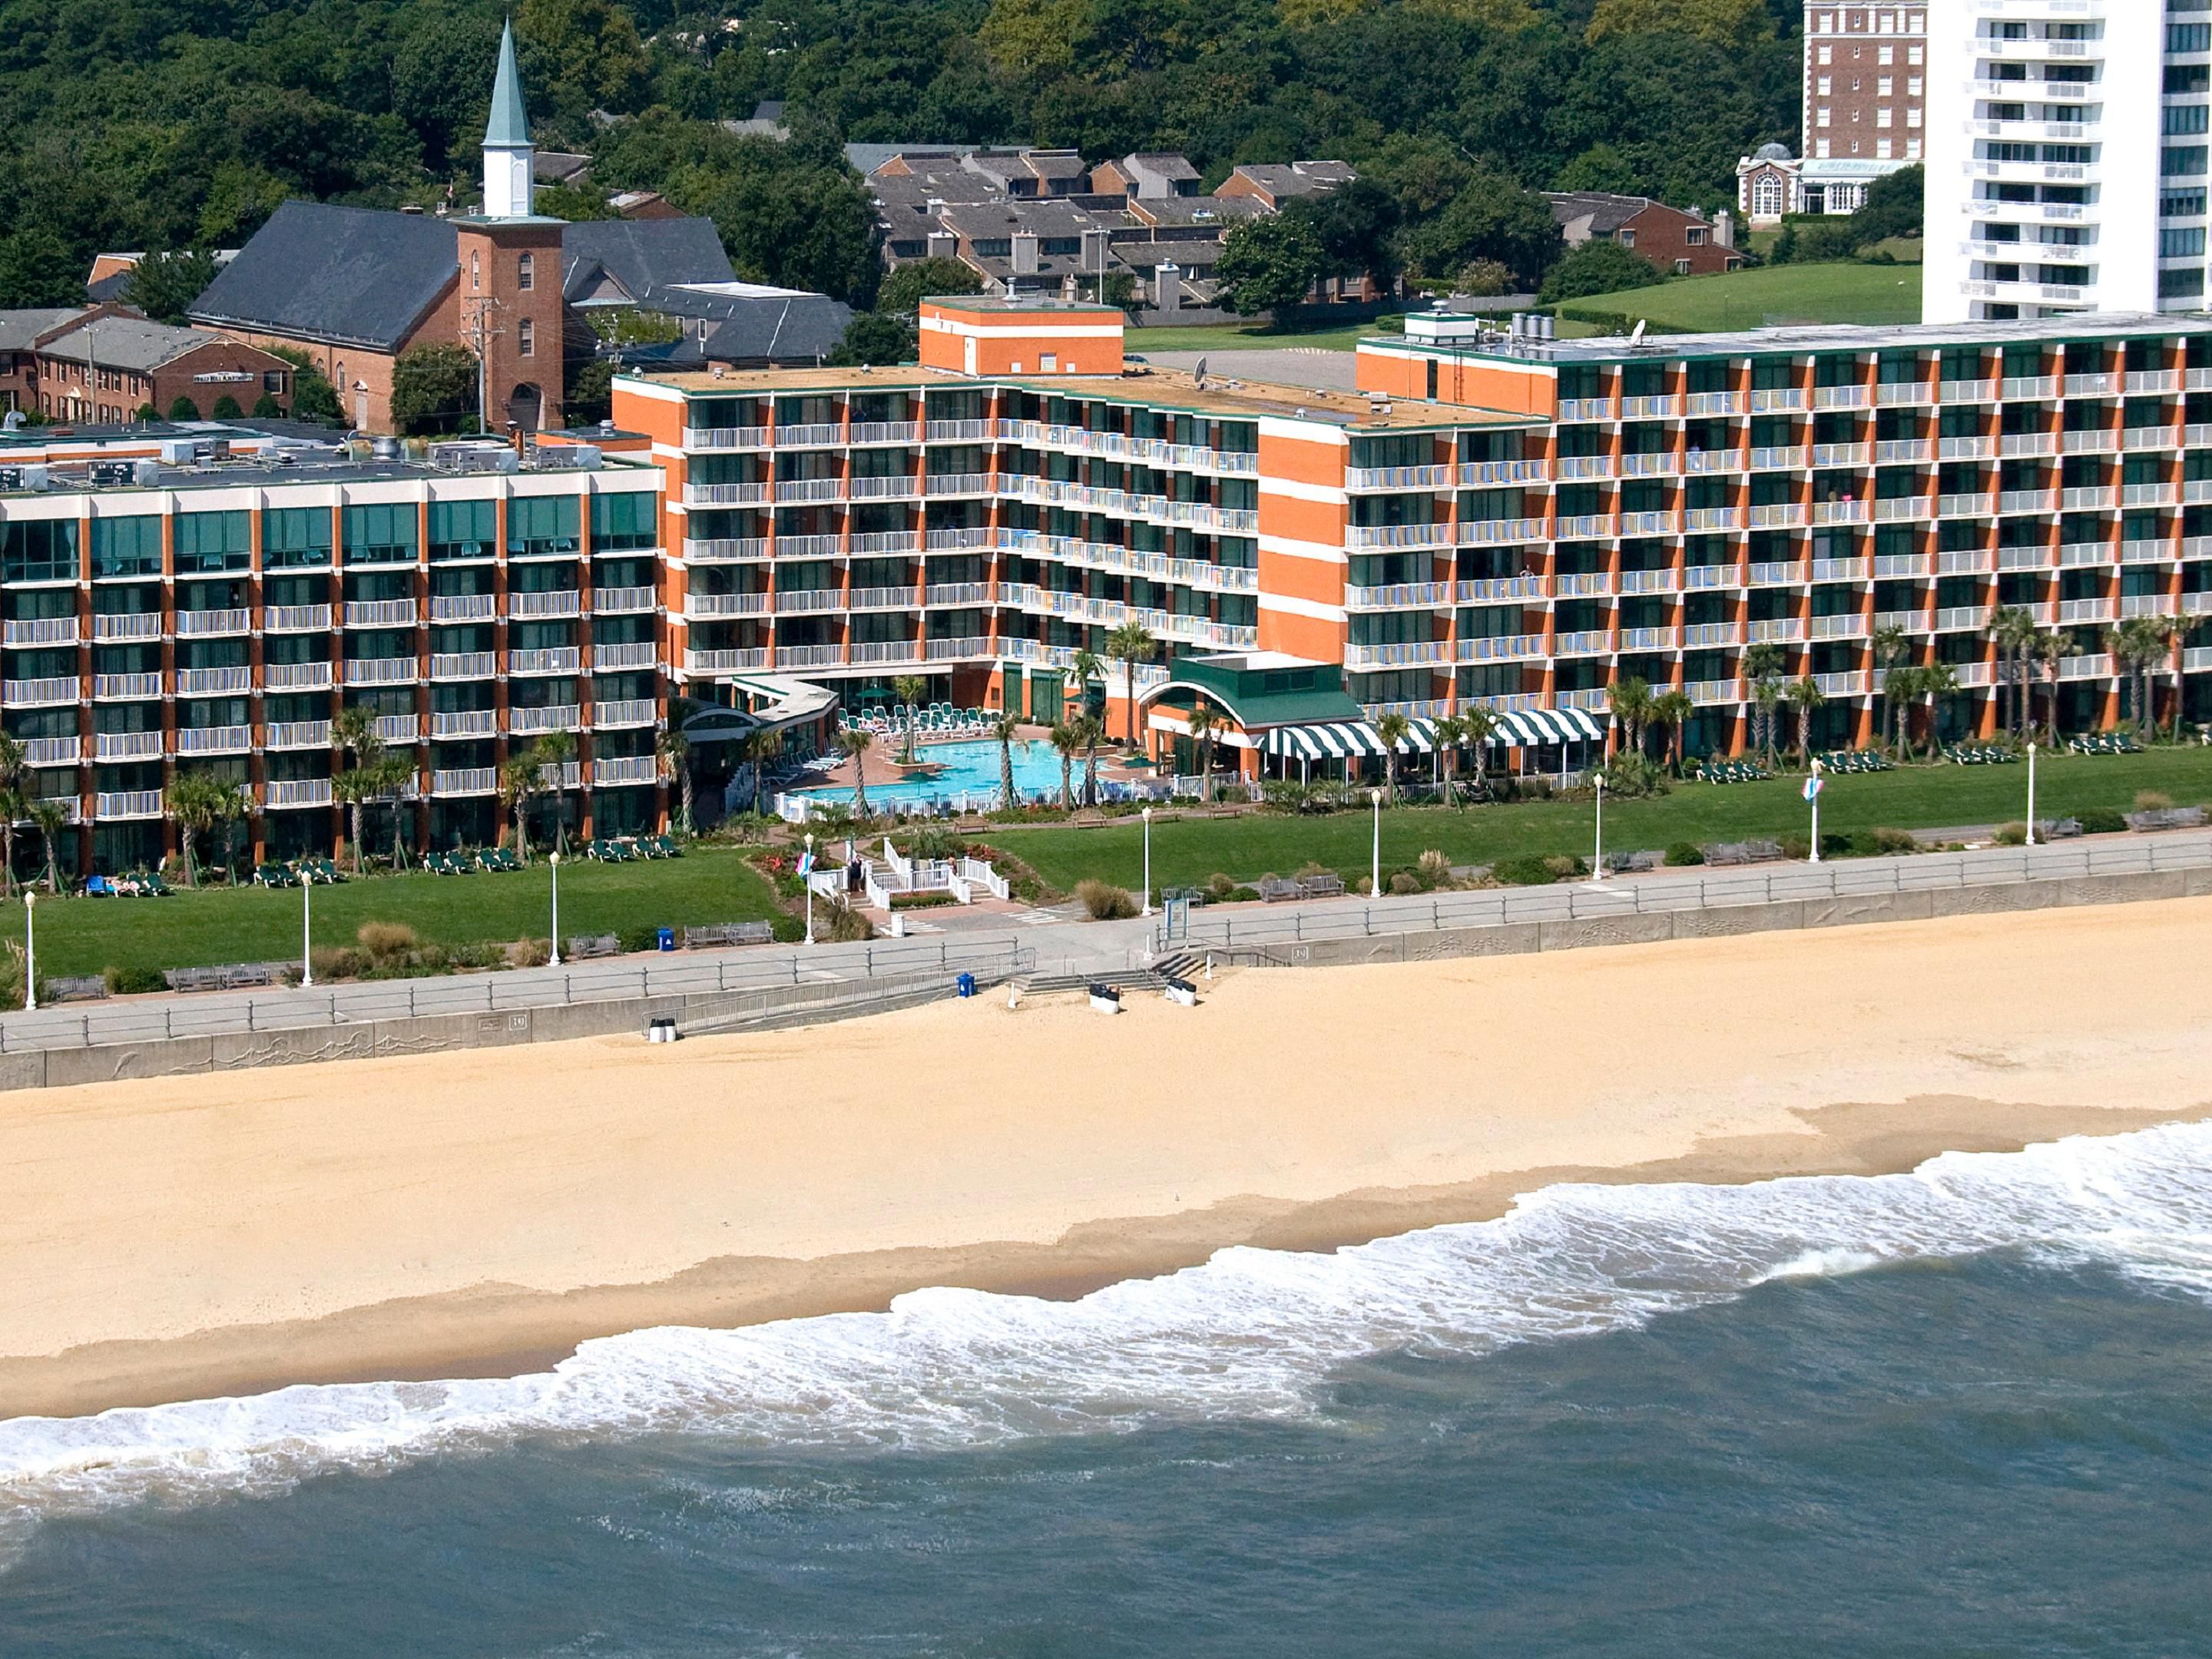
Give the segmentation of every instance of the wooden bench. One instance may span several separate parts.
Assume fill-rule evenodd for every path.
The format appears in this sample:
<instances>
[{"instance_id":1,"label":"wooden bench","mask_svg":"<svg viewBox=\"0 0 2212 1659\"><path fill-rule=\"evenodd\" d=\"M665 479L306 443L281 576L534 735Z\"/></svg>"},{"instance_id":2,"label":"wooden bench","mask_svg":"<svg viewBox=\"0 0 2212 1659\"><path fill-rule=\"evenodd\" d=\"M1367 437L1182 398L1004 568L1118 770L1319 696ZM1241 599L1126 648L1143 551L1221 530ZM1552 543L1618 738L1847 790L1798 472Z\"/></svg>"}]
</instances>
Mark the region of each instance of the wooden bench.
<instances>
[{"instance_id":1,"label":"wooden bench","mask_svg":"<svg viewBox=\"0 0 2212 1659\"><path fill-rule=\"evenodd\" d=\"M1304 885L1299 881L1278 878L1264 878L1257 884L1257 891L1263 902L1271 902L1303 898L1306 896Z\"/></svg>"},{"instance_id":2,"label":"wooden bench","mask_svg":"<svg viewBox=\"0 0 2212 1659\"><path fill-rule=\"evenodd\" d=\"M93 976L54 978L45 981L44 994L50 1001L58 1002L68 1000L105 999L110 994L104 976Z\"/></svg>"},{"instance_id":3,"label":"wooden bench","mask_svg":"<svg viewBox=\"0 0 2212 1659\"><path fill-rule=\"evenodd\" d=\"M1605 860L1607 870L1616 873L1637 873L1646 872L1660 867L1662 855L1655 851L1644 850L1631 852L1619 852L1607 854Z\"/></svg>"},{"instance_id":4,"label":"wooden bench","mask_svg":"<svg viewBox=\"0 0 2212 1659\"><path fill-rule=\"evenodd\" d=\"M682 943L687 950L771 943L774 936L772 925L765 921L684 927L682 931Z\"/></svg>"},{"instance_id":5,"label":"wooden bench","mask_svg":"<svg viewBox=\"0 0 2212 1659\"><path fill-rule=\"evenodd\" d=\"M621 952L620 939L616 933L594 936L572 936L566 943L566 954L570 960L580 960L612 956Z\"/></svg>"},{"instance_id":6,"label":"wooden bench","mask_svg":"<svg viewBox=\"0 0 2212 1659\"><path fill-rule=\"evenodd\" d=\"M1304 878L1299 884L1303 895L1310 898L1340 896L1345 893L1345 885L1340 877L1332 872Z\"/></svg>"},{"instance_id":7,"label":"wooden bench","mask_svg":"<svg viewBox=\"0 0 2212 1659\"><path fill-rule=\"evenodd\" d=\"M189 992L272 986L276 982L284 964L241 963L165 970L164 979L171 991Z\"/></svg>"},{"instance_id":8,"label":"wooden bench","mask_svg":"<svg viewBox=\"0 0 2212 1659\"><path fill-rule=\"evenodd\" d=\"M2200 807L2178 807L2145 811L2127 814L2126 820L2130 829L2139 831L2154 831L2199 827L2204 821L2204 810Z\"/></svg>"}]
</instances>

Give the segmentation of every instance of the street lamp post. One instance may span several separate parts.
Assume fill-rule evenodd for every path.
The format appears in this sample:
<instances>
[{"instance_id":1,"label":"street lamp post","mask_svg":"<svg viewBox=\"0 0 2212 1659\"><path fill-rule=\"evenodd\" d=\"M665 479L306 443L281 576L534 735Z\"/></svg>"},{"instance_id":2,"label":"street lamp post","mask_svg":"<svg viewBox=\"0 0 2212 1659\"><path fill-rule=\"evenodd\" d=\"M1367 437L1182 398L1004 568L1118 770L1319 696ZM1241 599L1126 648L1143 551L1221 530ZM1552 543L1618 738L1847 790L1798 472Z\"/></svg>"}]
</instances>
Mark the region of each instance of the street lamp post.
<instances>
[{"instance_id":1,"label":"street lamp post","mask_svg":"<svg viewBox=\"0 0 2212 1659\"><path fill-rule=\"evenodd\" d=\"M1602 816L1605 781L1602 772L1594 773L1595 793L1595 817L1593 862L1594 880L1601 882L1607 878L1602 853Z\"/></svg>"},{"instance_id":2,"label":"street lamp post","mask_svg":"<svg viewBox=\"0 0 2212 1659\"><path fill-rule=\"evenodd\" d=\"M35 988L36 981L34 921L35 891L27 887L25 894L26 915L26 963L24 1008L26 1012L34 1012L37 1006Z\"/></svg>"},{"instance_id":3,"label":"street lamp post","mask_svg":"<svg viewBox=\"0 0 2212 1659\"><path fill-rule=\"evenodd\" d=\"M2027 801L2025 845L2031 847L2036 845L2035 822L2035 791L2037 745L2032 740L2027 745Z\"/></svg>"},{"instance_id":4,"label":"street lamp post","mask_svg":"<svg viewBox=\"0 0 2212 1659\"><path fill-rule=\"evenodd\" d=\"M302 933L302 968L301 984L303 988L312 987L312 881L303 878L301 882L303 904Z\"/></svg>"},{"instance_id":5,"label":"street lamp post","mask_svg":"<svg viewBox=\"0 0 2212 1659\"><path fill-rule=\"evenodd\" d=\"M1142 914L1148 917L1152 912L1152 884L1151 876L1150 837L1152 808L1148 805L1142 809L1144 858L1143 862L1144 888Z\"/></svg>"},{"instance_id":6,"label":"street lamp post","mask_svg":"<svg viewBox=\"0 0 2212 1659\"><path fill-rule=\"evenodd\" d=\"M805 836L805 856L803 861L803 879L805 884L805 927L804 943L811 946L815 942L812 910L812 875L814 836L810 833Z\"/></svg>"},{"instance_id":7,"label":"street lamp post","mask_svg":"<svg viewBox=\"0 0 2212 1659\"><path fill-rule=\"evenodd\" d=\"M1370 790L1373 815L1373 832L1370 897L1380 896L1380 811L1383 793L1379 790Z\"/></svg>"},{"instance_id":8,"label":"street lamp post","mask_svg":"<svg viewBox=\"0 0 2212 1659\"><path fill-rule=\"evenodd\" d=\"M561 966L558 926L558 872L562 857L557 850L549 855L551 872L551 924L552 933L550 958L550 966Z\"/></svg>"},{"instance_id":9,"label":"street lamp post","mask_svg":"<svg viewBox=\"0 0 2212 1659\"><path fill-rule=\"evenodd\" d=\"M1804 799L1810 804L1811 819L1809 861L1815 864L1821 862L1820 821L1820 797L1824 787L1822 763L1816 758L1811 762L1809 775L1803 789Z\"/></svg>"}]
</instances>

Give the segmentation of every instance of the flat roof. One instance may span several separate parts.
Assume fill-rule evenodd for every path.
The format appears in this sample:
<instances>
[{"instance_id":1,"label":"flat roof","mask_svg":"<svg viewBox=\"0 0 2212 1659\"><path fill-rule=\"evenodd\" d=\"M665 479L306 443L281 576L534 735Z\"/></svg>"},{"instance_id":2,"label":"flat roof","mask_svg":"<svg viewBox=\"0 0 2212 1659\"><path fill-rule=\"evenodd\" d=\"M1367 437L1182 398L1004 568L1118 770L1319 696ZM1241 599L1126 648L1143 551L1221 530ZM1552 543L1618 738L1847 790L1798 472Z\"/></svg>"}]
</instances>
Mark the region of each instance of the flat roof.
<instances>
[{"instance_id":1,"label":"flat roof","mask_svg":"<svg viewBox=\"0 0 2212 1659\"><path fill-rule=\"evenodd\" d=\"M653 376L617 375L641 385L670 386L694 396L793 395L842 391L982 390L1004 386L1041 395L1116 401L1221 417L1299 419L1372 432L1475 426L1500 429L1538 428L1547 423L1538 417L1464 405L1370 398L1356 392L1209 376L1202 386L1191 372L1147 365L1121 375L976 375L904 365L897 368L732 370L719 377L697 371Z\"/></svg>"},{"instance_id":2,"label":"flat roof","mask_svg":"<svg viewBox=\"0 0 2212 1659\"><path fill-rule=\"evenodd\" d=\"M1975 321L1953 324L1786 325L1731 332L1650 335L1638 343L1626 336L1547 340L1516 339L1504 335L1465 341L1418 342L1399 336L1370 337L1361 343L1432 355L1510 362L1571 364L1686 357L1744 356L1890 350L1934 350L1950 348L2212 334L2212 318L2202 314L2083 313L2032 319Z\"/></svg>"},{"instance_id":3,"label":"flat roof","mask_svg":"<svg viewBox=\"0 0 2212 1659\"><path fill-rule=\"evenodd\" d=\"M413 460L304 458L281 465L271 457L258 456L217 464L188 466L145 462L159 469L159 476L143 483L134 477L114 482L95 482L88 471L98 457L49 466L46 489L0 491L0 499L36 498L44 495L216 489L248 486L264 488L288 485L321 486L374 483L478 479L488 481L553 474L579 477L599 473L643 474L653 470L649 465L611 455L597 469L571 464L529 465L514 473L454 470ZM560 456L564 446L536 451L538 455Z\"/></svg>"}]
</instances>

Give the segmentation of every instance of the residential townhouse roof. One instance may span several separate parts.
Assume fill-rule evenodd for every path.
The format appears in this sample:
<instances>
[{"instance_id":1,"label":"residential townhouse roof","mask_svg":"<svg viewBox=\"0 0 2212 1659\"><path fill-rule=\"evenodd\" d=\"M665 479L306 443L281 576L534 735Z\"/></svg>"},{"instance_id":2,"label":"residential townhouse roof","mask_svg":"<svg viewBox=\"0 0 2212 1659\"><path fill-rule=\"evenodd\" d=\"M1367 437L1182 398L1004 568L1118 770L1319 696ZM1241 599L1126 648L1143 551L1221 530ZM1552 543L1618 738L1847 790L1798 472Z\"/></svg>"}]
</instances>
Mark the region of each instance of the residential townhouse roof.
<instances>
[{"instance_id":1,"label":"residential townhouse roof","mask_svg":"<svg viewBox=\"0 0 2212 1659\"><path fill-rule=\"evenodd\" d=\"M1224 228L1228 223L1265 216L1269 210L1255 197L1193 196L1189 197L1130 198L1127 210L1139 221L1153 227L1217 225Z\"/></svg>"},{"instance_id":2,"label":"residential townhouse roof","mask_svg":"<svg viewBox=\"0 0 2212 1659\"><path fill-rule=\"evenodd\" d=\"M598 303L617 302L596 279L611 279L630 302L645 305L663 290L678 285L733 281L735 275L714 222L705 218L681 217L578 222L562 227L563 297L571 303L583 303L580 294L593 288Z\"/></svg>"},{"instance_id":3,"label":"residential townhouse roof","mask_svg":"<svg viewBox=\"0 0 2212 1659\"><path fill-rule=\"evenodd\" d=\"M1357 172L1349 164L1337 161L1304 161L1285 164L1243 164L1234 168L1232 176L1239 176L1272 198L1281 198L1322 193L1357 179Z\"/></svg>"},{"instance_id":4,"label":"residential townhouse roof","mask_svg":"<svg viewBox=\"0 0 2212 1659\"><path fill-rule=\"evenodd\" d=\"M41 340L89 313L91 307L0 310L0 351L27 351L34 348Z\"/></svg>"},{"instance_id":5,"label":"residential townhouse roof","mask_svg":"<svg viewBox=\"0 0 2212 1659\"><path fill-rule=\"evenodd\" d=\"M104 369L118 369L148 374L210 345L231 343L222 337L204 330L164 325L138 316L101 314L52 337L37 348L42 355L66 361L93 363Z\"/></svg>"},{"instance_id":6,"label":"residential townhouse roof","mask_svg":"<svg viewBox=\"0 0 2212 1659\"><path fill-rule=\"evenodd\" d=\"M1557 221L1571 242L1592 237L1610 238L1638 216L1654 208L1689 219L1702 220L1704 216L1692 210L1676 209L1651 198L1594 191L1544 192Z\"/></svg>"}]
</instances>

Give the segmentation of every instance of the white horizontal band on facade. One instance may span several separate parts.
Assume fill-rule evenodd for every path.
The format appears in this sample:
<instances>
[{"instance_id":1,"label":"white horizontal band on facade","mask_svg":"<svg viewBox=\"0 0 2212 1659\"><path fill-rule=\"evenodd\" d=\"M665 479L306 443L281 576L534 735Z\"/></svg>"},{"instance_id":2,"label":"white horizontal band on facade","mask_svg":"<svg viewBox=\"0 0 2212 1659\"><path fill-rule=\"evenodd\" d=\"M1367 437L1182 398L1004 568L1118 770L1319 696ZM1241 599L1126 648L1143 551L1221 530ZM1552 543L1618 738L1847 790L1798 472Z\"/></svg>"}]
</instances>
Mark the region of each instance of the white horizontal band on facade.
<instances>
[{"instance_id":1,"label":"white horizontal band on facade","mask_svg":"<svg viewBox=\"0 0 2212 1659\"><path fill-rule=\"evenodd\" d=\"M1125 332L1121 322L1097 325L1072 325L1042 322L1015 324L972 323L926 315L920 318L920 331L940 333L957 337L1000 340L1019 339L1088 338L1122 340Z\"/></svg>"},{"instance_id":2,"label":"white horizontal band on facade","mask_svg":"<svg viewBox=\"0 0 2212 1659\"><path fill-rule=\"evenodd\" d=\"M644 378L617 374L613 381L634 394L665 402L686 403L690 394L684 387L666 386Z\"/></svg>"},{"instance_id":3,"label":"white horizontal band on facade","mask_svg":"<svg viewBox=\"0 0 2212 1659\"><path fill-rule=\"evenodd\" d=\"M1257 538L1259 550L1263 554L1271 554L1342 566L1348 564L1348 555L1342 545L1304 541L1262 533Z\"/></svg>"},{"instance_id":4,"label":"white horizontal band on facade","mask_svg":"<svg viewBox=\"0 0 2212 1659\"><path fill-rule=\"evenodd\" d=\"M1345 428L1318 421L1304 421L1287 417L1262 416L1258 422L1258 434L1263 440L1272 438L1288 442L1318 445L1332 448L1348 448L1351 435Z\"/></svg>"},{"instance_id":5,"label":"white horizontal band on facade","mask_svg":"<svg viewBox=\"0 0 2212 1659\"><path fill-rule=\"evenodd\" d=\"M1257 609L1263 611L1334 623L1344 623L1347 618L1345 606L1291 596L1271 593L1263 591L1258 596Z\"/></svg>"},{"instance_id":6,"label":"white horizontal band on facade","mask_svg":"<svg viewBox=\"0 0 2212 1659\"><path fill-rule=\"evenodd\" d=\"M1340 507L1346 506L1349 493L1342 487L1261 475L1257 481L1259 495Z\"/></svg>"}]
</instances>

